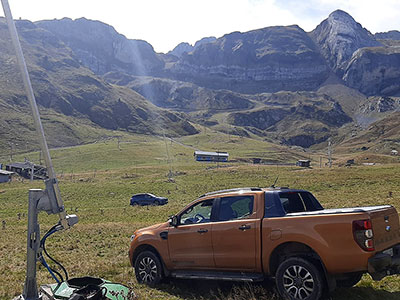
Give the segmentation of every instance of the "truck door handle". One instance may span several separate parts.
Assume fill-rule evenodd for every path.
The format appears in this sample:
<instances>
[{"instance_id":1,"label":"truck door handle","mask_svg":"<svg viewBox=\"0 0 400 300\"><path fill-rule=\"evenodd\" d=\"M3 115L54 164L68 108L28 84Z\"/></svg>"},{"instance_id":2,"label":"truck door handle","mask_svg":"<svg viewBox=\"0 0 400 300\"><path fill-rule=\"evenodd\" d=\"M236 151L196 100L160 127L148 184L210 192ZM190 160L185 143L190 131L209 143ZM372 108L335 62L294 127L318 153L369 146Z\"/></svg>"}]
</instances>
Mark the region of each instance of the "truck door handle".
<instances>
[{"instance_id":1,"label":"truck door handle","mask_svg":"<svg viewBox=\"0 0 400 300\"><path fill-rule=\"evenodd\" d=\"M250 225L243 225L241 226L237 229L244 231L252 228L251 227Z\"/></svg>"},{"instance_id":2,"label":"truck door handle","mask_svg":"<svg viewBox=\"0 0 400 300\"><path fill-rule=\"evenodd\" d=\"M199 229L197 232L201 234L202 233L206 233L209 231L206 229Z\"/></svg>"}]
</instances>

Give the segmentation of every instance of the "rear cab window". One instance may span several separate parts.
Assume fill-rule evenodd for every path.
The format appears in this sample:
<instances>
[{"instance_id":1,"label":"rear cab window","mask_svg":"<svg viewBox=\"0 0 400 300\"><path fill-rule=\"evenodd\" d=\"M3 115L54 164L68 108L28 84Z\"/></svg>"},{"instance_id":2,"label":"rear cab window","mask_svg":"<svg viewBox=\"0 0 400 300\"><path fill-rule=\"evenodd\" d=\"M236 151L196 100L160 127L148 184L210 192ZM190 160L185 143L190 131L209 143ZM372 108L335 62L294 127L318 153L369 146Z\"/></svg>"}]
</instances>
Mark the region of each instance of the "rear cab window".
<instances>
[{"instance_id":1,"label":"rear cab window","mask_svg":"<svg viewBox=\"0 0 400 300\"><path fill-rule=\"evenodd\" d=\"M319 203L316 199L311 193L303 191L294 191L292 192L282 192L278 193L280 201L284 210L287 214L291 213L306 212L321 210L323 210L322 206Z\"/></svg>"}]
</instances>

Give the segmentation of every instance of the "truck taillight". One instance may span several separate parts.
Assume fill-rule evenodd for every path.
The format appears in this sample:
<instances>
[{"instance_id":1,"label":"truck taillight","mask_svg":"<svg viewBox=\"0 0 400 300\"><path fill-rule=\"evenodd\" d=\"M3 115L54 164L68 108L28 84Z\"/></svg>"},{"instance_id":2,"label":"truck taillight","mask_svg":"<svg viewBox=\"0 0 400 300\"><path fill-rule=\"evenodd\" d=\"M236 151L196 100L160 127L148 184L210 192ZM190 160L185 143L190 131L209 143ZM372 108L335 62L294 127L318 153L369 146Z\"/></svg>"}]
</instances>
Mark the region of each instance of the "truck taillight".
<instances>
[{"instance_id":1,"label":"truck taillight","mask_svg":"<svg viewBox=\"0 0 400 300\"><path fill-rule=\"evenodd\" d=\"M368 251L373 251L375 250L374 246L373 235L372 224L371 220L367 219L369 220L359 220L353 221L353 234L354 238L357 243L363 250Z\"/></svg>"}]
</instances>

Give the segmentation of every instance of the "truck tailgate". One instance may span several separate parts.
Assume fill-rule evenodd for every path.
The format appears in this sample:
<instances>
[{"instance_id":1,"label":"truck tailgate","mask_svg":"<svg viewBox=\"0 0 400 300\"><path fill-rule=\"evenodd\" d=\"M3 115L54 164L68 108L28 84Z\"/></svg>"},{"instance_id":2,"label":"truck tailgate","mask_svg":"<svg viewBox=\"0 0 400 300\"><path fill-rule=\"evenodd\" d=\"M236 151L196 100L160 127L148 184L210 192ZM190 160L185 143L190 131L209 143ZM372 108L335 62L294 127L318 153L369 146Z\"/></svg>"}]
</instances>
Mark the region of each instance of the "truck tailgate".
<instances>
[{"instance_id":1,"label":"truck tailgate","mask_svg":"<svg viewBox=\"0 0 400 300\"><path fill-rule=\"evenodd\" d=\"M372 223L372 227L374 235L374 240L375 248L378 252L386 249L400 242L400 237L399 216L395 208L390 206L375 210L369 212Z\"/></svg>"}]
</instances>

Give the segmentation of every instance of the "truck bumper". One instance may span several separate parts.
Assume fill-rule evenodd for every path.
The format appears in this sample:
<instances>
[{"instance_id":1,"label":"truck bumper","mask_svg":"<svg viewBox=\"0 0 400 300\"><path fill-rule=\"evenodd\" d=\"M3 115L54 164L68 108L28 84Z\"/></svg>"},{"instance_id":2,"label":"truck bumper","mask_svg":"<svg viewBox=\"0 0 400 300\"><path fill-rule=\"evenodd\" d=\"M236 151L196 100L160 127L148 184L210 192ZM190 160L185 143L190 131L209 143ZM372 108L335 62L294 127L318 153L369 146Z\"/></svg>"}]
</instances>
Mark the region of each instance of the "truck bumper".
<instances>
[{"instance_id":1,"label":"truck bumper","mask_svg":"<svg viewBox=\"0 0 400 300\"><path fill-rule=\"evenodd\" d=\"M385 251L377 253L368 260L368 271L371 276L374 280L380 280L386 276L396 274L400 274L400 244L397 245Z\"/></svg>"}]
</instances>

